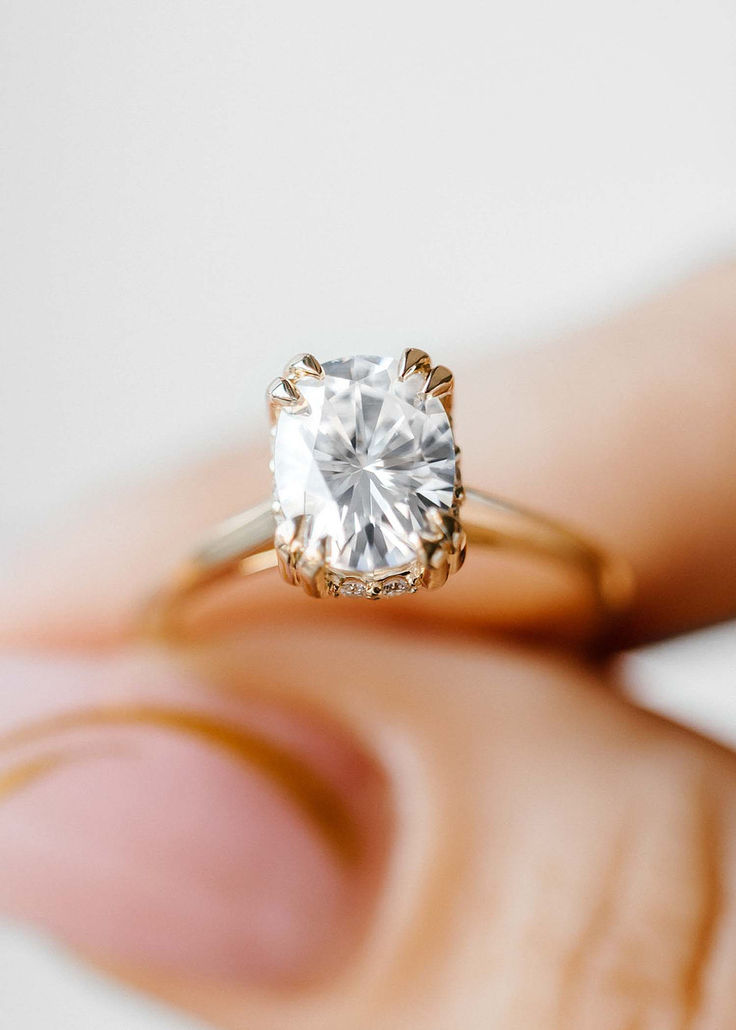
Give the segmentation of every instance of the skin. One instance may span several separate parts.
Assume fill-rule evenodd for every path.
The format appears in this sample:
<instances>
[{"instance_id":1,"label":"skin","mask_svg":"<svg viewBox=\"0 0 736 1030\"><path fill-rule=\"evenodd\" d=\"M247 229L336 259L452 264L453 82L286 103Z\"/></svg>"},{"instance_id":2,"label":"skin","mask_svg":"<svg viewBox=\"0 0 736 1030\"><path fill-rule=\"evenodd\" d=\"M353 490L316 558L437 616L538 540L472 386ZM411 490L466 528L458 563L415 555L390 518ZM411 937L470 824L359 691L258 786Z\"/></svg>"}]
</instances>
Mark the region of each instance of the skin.
<instances>
[{"instance_id":1,"label":"skin","mask_svg":"<svg viewBox=\"0 0 736 1030\"><path fill-rule=\"evenodd\" d=\"M707 740L633 707L618 691L610 660L617 650L707 625L736 614L736 266L715 269L553 349L500 358L459 381L456 415L467 481L568 519L613 545L630 560L637 578L636 602L606 654L586 659L570 631L580 619L527 601L514 612L525 638L509 636L488 570L479 558L437 594L374 605L317 603L265 576L225 600L222 611L177 645L153 643L138 632L140 603L200 529L243 505L243 455L230 455L108 505L91 524L56 535L65 544L28 557L0 612L4 656L0 662L0 905L45 927L97 964L222 1027L416 1030L564 1028L568 1030L728 1030L736 1018L736 757ZM252 459L253 501L266 486L258 459Z\"/></svg>"}]
</instances>

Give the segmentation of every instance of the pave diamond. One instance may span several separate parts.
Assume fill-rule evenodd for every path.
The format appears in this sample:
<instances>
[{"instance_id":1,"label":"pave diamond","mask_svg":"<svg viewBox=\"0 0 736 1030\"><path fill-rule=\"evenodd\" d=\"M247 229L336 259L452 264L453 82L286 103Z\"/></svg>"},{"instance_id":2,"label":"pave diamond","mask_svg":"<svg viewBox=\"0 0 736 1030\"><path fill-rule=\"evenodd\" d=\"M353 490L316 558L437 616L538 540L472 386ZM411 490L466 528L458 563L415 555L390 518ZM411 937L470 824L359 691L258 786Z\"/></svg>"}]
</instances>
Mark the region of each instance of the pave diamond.
<instances>
[{"instance_id":1,"label":"pave diamond","mask_svg":"<svg viewBox=\"0 0 736 1030\"><path fill-rule=\"evenodd\" d=\"M398 360L385 357L360 356L323 363L324 379L299 379L298 387L308 406L301 412L282 411L277 420L274 443L275 499L286 519L307 515L305 544L309 546L325 536L332 542L327 561L335 570L365 574L405 566L417 558L412 535L425 526L427 510L451 508L455 481L455 446L448 416L439 398L421 396L422 375L411 375L402 383L398 378Z\"/></svg>"}]
</instances>

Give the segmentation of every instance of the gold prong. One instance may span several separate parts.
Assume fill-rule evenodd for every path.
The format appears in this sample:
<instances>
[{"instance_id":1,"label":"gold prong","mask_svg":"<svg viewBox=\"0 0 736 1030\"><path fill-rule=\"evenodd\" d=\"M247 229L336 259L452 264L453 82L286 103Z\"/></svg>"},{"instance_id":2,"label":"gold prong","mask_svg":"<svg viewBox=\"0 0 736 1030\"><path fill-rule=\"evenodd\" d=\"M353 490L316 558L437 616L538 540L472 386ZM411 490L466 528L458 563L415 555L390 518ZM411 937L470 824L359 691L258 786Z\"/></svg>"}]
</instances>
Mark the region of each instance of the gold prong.
<instances>
[{"instance_id":1,"label":"gold prong","mask_svg":"<svg viewBox=\"0 0 736 1030\"><path fill-rule=\"evenodd\" d=\"M298 585L300 581L297 567L301 559L304 547L304 539L307 527L306 516L301 515L294 519L285 519L277 525L274 536L274 546L277 557L278 566L282 576L290 585Z\"/></svg>"},{"instance_id":2,"label":"gold prong","mask_svg":"<svg viewBox=\"0 0 736 1030\"><path fill-rule=\"evenodd\" d=\"M284 580L291 585L296 585L295 569L292 559L292 543L294 539L296 526L292 519L285 519L277 524L274 536L274 548L276 553L279 570Z\"/></svg>"},{"instance_id":3,"label":"gold prong","mask_svg":"<svg viewBox=\"0 0 736 1030\"><path fill-rule=\"evenodd\" d=\"M294 380L307 377L322 380L324 377L324 371L321 364L314 355L307 353L301 353L293 358L287 365L284 370L284 375L287 379Z\"/></svg>"},{"instance_id":4,"label":"gold prong","mask_svg":"<svg viewBox=\"0 0 736 1030\"><path fill-rule=\"evenodd\" d=\"M402 353L399 363L399 379L403 381L413 374L420 373L426 376L431 372L431 360L428 354L423 350L416 348L406 348Z\"/></svg>"},{"instance_id":5,"label":"gold prong","mask_svg":"<svg viewBox=\"0 0 736 1030\"><path fill-rule=\"evenodd\" d=\"M442 539L438 539L422 534L421 538L423 566L421 581L424 587L431 590L441 587L446 581L449 575L450 567L446 548Z\"/></svg>"},{"instance_id":6,"label":"gold prong","mask_svg":"<svg viewBox=\"0 0 736 1030\"><path fill-rule=\"evenodd\" d=\"M284 580L291 585L295 585L293 574L288 558L288 551L286 552L282 549L277 547L275 550L279 572Z\"/></svg>"},{"instance_id":7,"label":"gold prong","mask_svg":"<svg viewBox=\"0 0 736 1030\"><path fill-rule=\"evenodd\" d=\"M419 394L425 397L436 397L441 401L447 413L451 416L453 398L454 380L452 372L445 365L437 365L430 370Z\"/></svg>"},{"instance_id":8,"label":"gold prong","mask_svg":"<svg viewBox=\"0 0 736 1030\"><path fill-rule=\"evenodd\" d=\"M436 509L431 509L427 512L425 529L419 533L417 537L418 553L422 566L421 584L428 589L437 589L445 583L449 574L449 566L443 530L441 513Z\"/></svg>"},{"instance_id":9,"label":"gold prong","mask_svg":"<svg viewBox=\"0 0 736 1030\"><path fill-rule=\"evenodd\" d=\"M455 573L461 568L466 556L467 542L467 536L458 517L448 512L443 512L440 517L442 532L446 544L450 573Z\"/></svg>"},{"instance_id":10,"label":"gold prong","mask_svg":"<svg viewBox=\"0 0 736 1030\"><path fill-rule=\"evenodd\" d=\"M288 379L280 377L270 383L266 394L272 417L274 421L283 410L292 413L305 412L308 408L305 398L295 385Z\"/></svg>"},{"instance_id":11,"label":"gold prong","mask_svg":"<svg viewBox=\"0 0 736 1030\"><path fill-rule=\"evenodd\" d=\"M425 515L425 520L426 526L421 535L425 536L429 539L434 540L441 540L444 534L444 519L443 512L436 508L430 508Z\"/></svg>"},{"instance_id":12,"label":"gold prong","mask_svg":"<svg viewBox=\"0 0 736 1030\"><path fill-rule=\"evenodd\" d=\"M460 570L465 561L467 550L467 536L463 528L458 523L458 528L453 534L451 540L451 546L449 554L450 570L452 574Z\"/></svg>"},{"instance_id":13,"label":"gold prong","mask_svg":"<svg viewBox=\"0 0 736 1030\"><path fill-rule=\"evenodd\" d=\"M285 519L277 525L274 536L274 544L279 569L283 578L291 585L300 585L310 597L325 597L329 593L326 564L329 542L325 537L305 548L310 516L302 514L293 519Z\"/></svg>"},{"instance_id":14,"label":"gold prong","mask_svg":"<svg viewBox=\"0 0 736 1030\"><path fill-rule=\"evenodd\" d=\"M431 369L422 388L422 393L426 396L431 396L443 398L447 395L452 393L454 386L454 378L452 373L445 365L438 365Z\"/></svg>"},{"instance_id":15,"label":"gold prong","mask_svg":"<svg viewBox=\"0 0 736 1030\"><path fill-rule=\"evenodd\" d=\"M422 583L427 589L436 589L445 583L449 575L459 570L465 559L467 540L465 532L458 518L450 512L433 509L427 513L427 528L418 535L418 549L423 568Z\"/></svg>"},{"instance_id":16,"label":"gold prong","mask_svg":"<svg viewBox=\"0 0 736 1030\"><path fill-rule=\"evenodd\" d=\"M326 569L326 559L328 544L327 538L322 538L315 545L302 553L297 563L296 570L299 582L308 596L320 598L327 596L328 592L328 587Z\"/></svg>"}]
</instances>

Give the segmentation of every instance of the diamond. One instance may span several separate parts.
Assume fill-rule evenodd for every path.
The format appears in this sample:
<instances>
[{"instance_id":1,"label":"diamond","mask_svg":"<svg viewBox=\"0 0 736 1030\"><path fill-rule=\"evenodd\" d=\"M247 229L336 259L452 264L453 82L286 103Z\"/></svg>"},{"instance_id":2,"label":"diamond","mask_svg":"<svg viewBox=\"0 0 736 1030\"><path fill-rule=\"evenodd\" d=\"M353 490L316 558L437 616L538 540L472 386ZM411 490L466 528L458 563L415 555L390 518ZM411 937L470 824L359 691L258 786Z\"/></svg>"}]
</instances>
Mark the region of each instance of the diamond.
<instances>
[{"instance_id":1,"label":"diamond","mask_svg":"<svg viewBox=\"0 0 736 1030\"><path fill-rule=\"evenodd\" d=\"M342 572L364 574L401 568L417 560L415 534L425 528L428 511L451 509L455 482L455 449L451 423L440 398L422 394L423 376L411 375L400 381L397 360L386 357L360 356L323 363L324 379L300 378L298 387L305 403L299 411L284 410L279 413L274 436L274 494L282 518L293 519L305 514L305 547L327 537L329 566Z\"/></svg>"},{"instance_id":2,"label":"diamond","mask_svg":"<svg viewBox=\"0 0 736 1030\"><path fill-rule=\"evenodd\" d=\"M387 580L383 584L382 591L385 596L393 596L411 591L411 584L405 579L401 577Z\"/></svg>"},{"instance_id":3,"label":"diamond","mask_svg":"<svg viewBox=\"0 0 736 1030\"><path fill-rule=\"evenodd\" d=\"M366 586L362 582L355 580L343 580L339 589L340 594L346 596L366 596Z\"/></svg>"}]
</instances>

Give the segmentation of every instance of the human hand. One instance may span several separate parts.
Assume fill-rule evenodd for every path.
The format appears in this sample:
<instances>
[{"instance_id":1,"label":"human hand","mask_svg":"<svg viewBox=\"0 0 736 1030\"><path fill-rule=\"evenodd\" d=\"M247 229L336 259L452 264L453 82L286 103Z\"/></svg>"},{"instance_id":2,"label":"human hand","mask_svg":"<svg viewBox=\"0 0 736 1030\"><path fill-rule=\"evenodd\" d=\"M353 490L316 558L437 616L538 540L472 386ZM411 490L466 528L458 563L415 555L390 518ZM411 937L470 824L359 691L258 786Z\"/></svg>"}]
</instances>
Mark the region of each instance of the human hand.
<instances>
[{"instance_id":1,"label":"human hand","mask_svg":"<svg viewBox=\"0 0 736 1030\"><path fill-rule=\"evenodd\" d=\"M449 1030L492 1026L616 1030L635 1026L721 1028L736 1025L733 970L736 939L736 759L718 746L635 708L618 694L611 668L570 651L490 636L478 622L490 584L472 561L439 593L382 604L312 602L268 577L231 601L238 630L201 635L187 647L157 648L136 637L140 603L200 529L263 494L265 462L257 462L245 497L242 455L230 455L111 506L60 548L55 540L7 595L2 614L0 817L0 902L7 912L43 924L93 961L224 1027ZM728 266L558 347L489 361L482 384L459 381L457 405L467 480L571 520L628 556L638 580L637 604L620 631L619 647L643 643L734 615L736 605L736 269ZM455 599L462 594L467 615L458 620Z\"/></svg>"}]
</instances>

